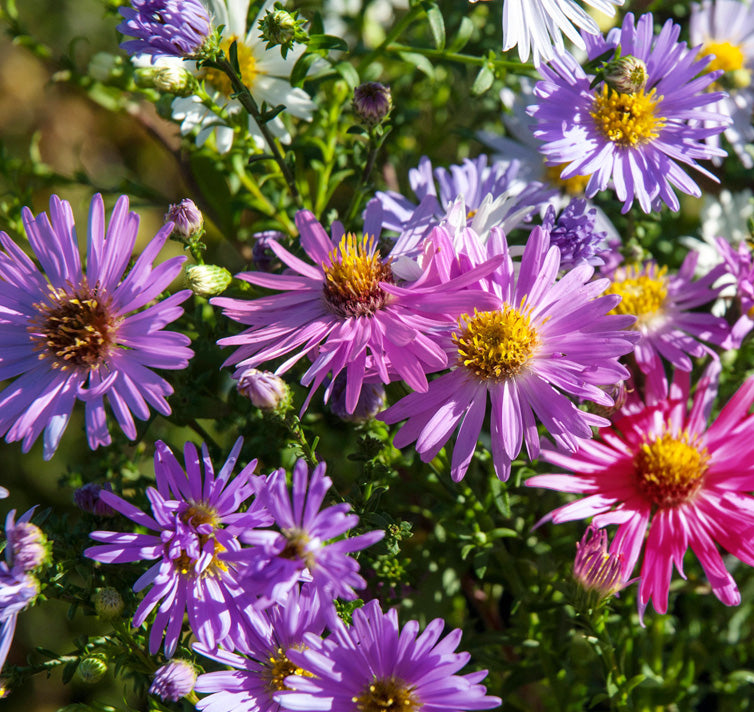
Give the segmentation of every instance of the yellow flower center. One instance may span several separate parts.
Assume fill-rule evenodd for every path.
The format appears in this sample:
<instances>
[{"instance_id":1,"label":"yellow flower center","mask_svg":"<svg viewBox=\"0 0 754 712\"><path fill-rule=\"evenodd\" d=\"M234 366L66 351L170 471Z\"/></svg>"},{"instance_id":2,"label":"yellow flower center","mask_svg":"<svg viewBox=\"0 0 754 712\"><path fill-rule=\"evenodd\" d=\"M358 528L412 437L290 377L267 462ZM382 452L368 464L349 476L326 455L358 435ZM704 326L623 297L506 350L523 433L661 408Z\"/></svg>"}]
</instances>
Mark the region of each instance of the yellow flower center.
<instances>
[{"instance_id":1,"label":"yellow flower center","mask_svg":"<svg viewBox=\"0 0 754 712\"><path fill-rule=\"evenodd\" d=\"M187 510L180 515L181 520L185 523L195 527L204 524L210 524L214 527L219 526L220 522L217 516L217 510L202 502L196 503L192 502Z\"/></svg>"},{"instance_id":2,"label":"yellow flower center","mask_svg":"<svg viewBox=\"0 0 754 712\"><path fill-rule=\"evenodd\" d=\"M218 558L218 555L227 549L214 539L214 550L212 558L209 564L198 574L200 578L204 578L208 576L218 576L229 570L227 564ZM197 575L196 568L197 559L190 557L184 550L180 556L173 560L173 565L175 569L179 574L193 578ZM199 539L202 547L209 540L210 536L200 536Z\"/></svg>"},{"instance_id":3,"label":"yellow flower center","mask_svg":"<svg viewBox=\"0 0 754 712\"><path fill-rule=\"evenodd\" d=\"M713 55L712 61L707 65L706 70L708 72L719 70L730 72L744 68L745 56L740 46L732 44L729 42L718 42L712 41L705 44L700 51L698 57L702 58L709 55Z\"/></svg>"},{"instance_id":4,"label":"yellow flower center","mask_svg":"<svg viewBox=\"0 0 754 712\"><path fill-rule=\"evenodd\" d=\"M665 122L663 118L656 115L657 104L663 97L656 97L654 88L646 95L643 89L631 94L620 93L603 84L602 91L594 96L592 116L598 129L606 138L622 147L632 147L645 144L656 138L660 129L664 126Z\"/></svg>"},{"instance_id":5,"label":"yellow flower center","mask_svg":"<svg viewBox=\"0 0 754 712\"><path fill-rule=\"evenodd\" d=\"M633 463L640 492L655 505L660 508L674 507L687 501L695 494L701 485L707 469L709 457L706 448L702 447L685 432L679 438L668 433L651 442L644 443L634 456Z\"/></svg>"},{"instance_id":6,"label":"yellow flower center","mask_svg":"<svg viewBox=\"0 0 754 712\"><path fill-rule=\"evenodd\" d=\"M322 265L325 275L324 296L331 310L337 315L344 318L367 316L371 317L385 305L389 295L380 288L380 282L394 283L391 265L382 262L373 237L364 236L360 239L350 233L343 236L338 247L330 253L331 265Z\"/></svg>"},{"instance_id":7,"label":"yellow flower center","mask_svg":"<svg viewBox=\"0 0 754 712\"><path fill-rule=\"evenodd\" d=\"M280 552L279 556L286 559L302 561L309 570L312 570L316 562L315 553L308 549L310 538L304 530L296 528L282 530L282 534L287 540L283 550Z\"/></svg>"},{"instance_id":8,"label":"yellow flower center","mask_svg":"<svg viewBox=\"0 0 754 712\"><path fill-rule=\"evenodd\" d=\"M540 341L536 329L530 325L530 318L522 300L521 308L517 309L507 304L501 310L478 313L475 309L474 317L463 315L459 321L460 332L454 333L452 337L458 349L458 363L472 372L480 380L501 381L519 374L539 346Z\"/></svg>"},{"instance_id":9,"label":"yellow flower center","mask_svg":"<svg viewBox=\"0 0 754 712\"><path fill-rule=\"evenodd\" d=\"M365 687L361 694L352 698L355 708L359 712L417 712L423 705L416 696L413 688L409 686L401 679L392 676L387 678L377 678Z\"/></svg>"},{"instance_id":10,"label":"yellow flower center","mask_svg":"<svg viewBox=\"0 0 754 712\"><path fill-rule=\"evenodd\" d=\"M96 370L110 354L114 348L118 329L121 319L111 314L110 299L97 288L91 289L84 284L72 291L50 286L46 301L34 305L38 313L28 328L35 350L40 351L39 358L52 357L52 367L65 370L73 366Z\"/></svg>"},{"instance_id":11,"label":"yellow flower center","mask_svg":"<svg viewBox=\"0 0 754 712\"><path fill-rule=\"evenodd\" d=\"M662 314L663 309L667 295L666 267L657 268L656 265L650 264L643 271L631 265L623 270L624 278L615 278L604 294L619 294L622 298L621 302L612 310L611 314L632 315L638 316L634 328L650 323L654 318Z\"/></svg>"},{"instance_id":12,"label":"yellow flower center","mask_svg":"<svg viewBox=\"0 0 754 712\"><path fill-rule=\"evenodd\" d=\"M254 84L258 71L256 67L256 60L251 49L236 36L232 36L220 42L220 46L226 57L230 58L230 46L235 40L236 44L238 62L242 80L247 87L251 88ZM224 72L216 69L205 69L204 79L228 99L234 92L230 79Z\"/></svg>"},{"instance_id":13,"label":"yellow flower center","mask_svg":"<svg viewBox=\"0 0 754 712\"><path fill-rule=\"evenodd\" d=\"M296 675L308 677L314 677L311 673L297 666L288 659L283 648L277 648L278 649L270 653L264 672L262 670L262 675L267 681L266 687L269 692L285 691L290 689L284 683L285 679L291 675Z\"/></svg>"},{"instance_id":14,"label":"yellow flower center","mask_svg":"<svg viewBox=\"0 0 754 712\"><path fill-rule=\"evenodd\" d=\"M578 196L583 194L591 176L576 175L566 179L561 178L560 174L567 164L545 165L545 176L547 181L552 185L572 196Z\"/></svg>"}]
</instances>

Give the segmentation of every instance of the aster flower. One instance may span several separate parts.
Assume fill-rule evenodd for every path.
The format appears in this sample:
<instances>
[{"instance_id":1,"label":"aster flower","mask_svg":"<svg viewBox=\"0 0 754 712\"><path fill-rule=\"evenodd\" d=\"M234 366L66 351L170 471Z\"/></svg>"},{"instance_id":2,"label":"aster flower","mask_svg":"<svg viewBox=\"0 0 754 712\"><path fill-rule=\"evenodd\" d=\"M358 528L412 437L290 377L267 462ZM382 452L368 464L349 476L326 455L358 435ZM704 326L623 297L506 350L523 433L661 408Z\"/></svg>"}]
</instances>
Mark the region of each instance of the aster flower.
<instances>
[{"instance_id":1,"label":"aster flower","mask_svg":"<svg viewBox=\"0 0 754 712\"><path fill-rule=\"evenodd\" d=\"M577 545L577 552L574 563L573 570L574 578L585 592L597 594L598 598L605 599L617 594L627 584L623 579L623 554L610 554L607 547L608 538L606 531L590 525Z\"/></svg>"},{"instance_id":2,"label":"aster flower","mask_svg":"<svg viewBox=\"0 0 754 712\"><path fill-rule=\"evenodd\" d=\"M560 264L558 247L550 246L548 232L539 226L529 236L517 275L502 231L494 227L487 245L487 255L501 253L505 258L502 267L487 280L490 289L500 299L497 309L463 314L446 344L454 369L431 382L427 392L408 395L379 416L387 423L409 420L396 434L393 445L401 448L416 440L416 448L424 462L432 461L457 427L459 431L451 462L451 476L456 482L463 478L473 455L489 401L493 464L498 478L508 480L511 465L525 441L530 458L536 458L540 450L535 415L560 445L572 451L581 439L591 437L591 426L607 425L608 420L578 409L568 397L584 398L609 407L614 403L600 386L612 385L628 377L628 371L618 363L618 357L630 351L637 335L622 330L634 322L631 316L607 315L620 300L615 296L600 296L608 285L606 280L590 281L594 268L581 262L556 282Z\"/></svg>"},{"instance_id":3,"label":"aster flower","mask_svg":"<svg viewBox=\"0 0 754 712\"><path fill-rule=\"evenodd\" d=\"M188 57L196 54L210 35L211 29L211 20L204 5L198 0L131 0L132 7L118 8L124 20L117 28L122 34L136 38L121 44L122 49L132 55L146 54L152 57Z\"/></svg>"},{"instance_id":4,"label":"aster flower","mask_svg":"<svg viewBox=\"0 0 754 712\"><path fill-rule=\"evenodd\" d=\"M379 204L372 202L367 212L363 239L343 232L342 224L334 223L332 240L309 211L299 211L296 216L301 245L314 264L309 264L296 257L274 240L268 244L276 256L292 270L289 274L275 275L258 272L240 273L237 277L250 283L286 293L248 301L221 297L212 299L210 303L224 308L225 315L251 327L238 335L218 340L219 345L236 345L240 347L224 364L237 364L236 379L246 367L255 367L289 353L294 352L274 373L283 374L306 354L313 362L300 381L311 388L309 396L330 376L324 397L327 402L339 372L347 373L346 410L351 414L356 407L363 384L374 376L385 383L400 377L416 390L427 390L426 373L443 369L447 363L445 352L426 333L449 326L455 313L491 299L486 295L465 289L495 267L492 263L446 284L422 289L419 282L402 288L395 285L390 256L382 260L376 246L380 221Z\"/></svg>"},{"instance_id":5,"label":"aster flower","mask_svg":"<svg viewBox=\"0 0 754 712\"><path fill-rule=\"evenodd\" d=\"M0 232L0 297L0 341L5 347L0 355L0 379L10 381L0 393L0 433L9 442L22 440L22 450L26 453L44 429L44 457L49 460L57 448L76 400L84 401L88 445L93 449L111 442L104 405L105 395L121 429L130 440L137 436L133 418L148 419L150 407L167 416L172 411L165 398L173 392L172 387L150 369L182 369L193 354L188 337L162 329L183 314L179 304L191 294L186 289L146 308L175 278L185 257L170 258L155 268L153 263L173 227L168 223L146 247L129 272L125 274L135 243L140 217L129 210L127 196L117 199L106 235L102 196L96 194L90 206L86 271L82 268L73 216L69 203L53 195L50 201L50 218L43 212L35 218L26 207L22 214L26 234L42 270L4 233Z\"/></svg>"},{"instance_id":6,"label":"aster flower","mask_svg":"<svg viewBox=\"0 0 754 712\"><path fill-rule=\"evenodd\" d=\"M724 73L717 82L730 92L727 97L719 99L716 110L732 119L724 134L744 166L750 168L754 167L750 144L754 141L754 127L751 122L754 111L754 85L751 80L754 69L754 5L736 0L705 0L702 4L693 3L689 25L690 42L694 45L701 45L699 56L711 55L712 59L707 71L720 70ZM712 135L707 140L712 146L719 146L719 135Z\"/></svg>"},{"instance_id":7,"label":"aster flower","mask_svg":"<svg viewBox=\"0 0 754 712\"><path fill-rule=\"evenodd\" d=\"M707 424L717 388L719 362L712 362L699 381L690 410L688 404L690 389L690 373L677 370L669 393L664 379L649 380L646 400L629 403L611 427L600 431L599 439L582 443L579 450L570 455L551 449L543 449L542 458L570 472L530 477L526 485L586 495L549 513L544 520L557 523L590 517L596 527L618 525L609 553L624 556L623 577L628 579L642 554L638 603L642 612L651 600L656 611L666 613L673 564L684 579L683 558L689 546L697 556L717 597L728 606L740 603L739 592L717 548L717 544L748 565L754 565L754 549L750 534L754 525L754 454L754 416L747 414L754 400L754 380L749 378L724 407L714 422Z\"/></svg>"},{"instance_id":8,"label":"aster flower","mask_svg":"<svg viewBox=\"0 0 754 712\"><path fill-rule=\"evenodd\" d=\"M708 313L693 310L716 299L719 289L712 286L725 271L721 265L701 278L694 281L697 253L689 252L676 275L668 274L667 268L650 261L642 266L629 265L617 268L610 273L611 284L606 292L623 297L615 309L615 313L636 315L637 319L633 327L640 335L634 354L638 365L645 374L662 367L661 356L681 370L690 371L693 365L690 356L717 355L704 342L720 345L728 338L729 328L725 320Z\"/></svg>"},{"instance_id":9,"label":"aster flower","mask_svg":"<svg viewBox=\"0 0 754 712\"><path fill-rule=\"evenodd\" d=\"M301 650L291 649L287 654L292 663L311 673L314 677L292 676L285 681L293 691L279 693L276 698L282 708L301 711L326 710L333 712L351 712L355 710L399 709L403 712L431 712L491 709L501 705L501 699L486 694L486 688L480 684L487 674L487 670L461 675L456 674L469 662L470 654L454 652L460 642L462 632L457 628L441 639L445 621L438 618L430 622L420 635L417 621L410 621L401 630L395 608L384 614L377 601L373 600L353 612L353 627L347 629L339 619L332 622L333 634L323 641L310 635L304 638L308 647Z\"/></svg>"},{"instance_id":10,"label":"aster flower","mask_svg":"<svg viewBox=\"0 0 754 712\"><path fill-rule=\"evenodd\" d=\"M73 500L77 507L86 513L101 517L109 517L114 516L118 513L100 499L100 493L104 491L112 492L112 486L108 481L102 485L95 483L88 483L76 489L73 496Z\"/></svg>"},{"instance_id":11,"label":"aster flower","mask_svg":"<svg viewBox=\"0 0 754 712\"><path fill-rule=\"evenodd\" d=\"M194 635L210 647L229 639L241 630L246 600L230 555L240 549L239 533L270 523L269 517L255 499L247 511L239 512L239 507L255 493L259 482L252 474L257 464L255 459L231 480L231 472L238 458L242 443L239 438L219 473L215 474L206 446L202 446L201 459L193 443L186 443L184 450L185 472L167 445L160 441L156 442L155 469L157 488L147 488L152 514L145 513L115 494L103 491L99 495L104 502L139 525L157 533L151 534L94 531L89 536L104 544L87 548L84 555L104 563L117 563L157 560L134 584L136 592L152 586L137 608L132 622L138 628L156 607L157 611L149 636L149 651L154 654L165 636L165 656L170 657L175 650L182 627L184 614L188 613L189 624Z\"/></svg>"},{"instance_id":12,"label":"aster flower","mask_svg":"<svg viewBox=\"0 0 754 712\"><path fill-rule=\"evenodd\" d=\"M262 611L248 632L249 643L239 647L240 654L221 649L211 650L199 644L194 646L195 650L206 657L231 667L232 671L212 672L201 675L195 685L196 692L213 693L199 701L196 706L201 712L279 712L280 706L272 696L287 689L286 680L290 675L304 673L287 658L287 651L292 648L298 649L304 646L304 635L321 636L325 626L324 609L314 588L306 584L300 591L298 585L292 589L282 603Z\"/></svg>"},{"instance_id":13,"label":"aster flower","mask_svg":"<svg viewBox=\"0 0 754 712\"><path fill-rule=\"evenodd\" d=\"M197 678L195 667L188 661L176 659L160 667L155 673L148 693L159 697L164 701L177 702L192 691Z\"/></svg>"},{"instance_id":14,"label":"aster flower","mask_svg":"<svg viewBox=\"0 0 754 712\"><path fill-rule=\"evenodd\" d=\"M15 521L16 510L11 510L6 517L5 532L7 543L5 555L8 565L21 572L28 572L40 566L47 557L47 540L41 529L30 521L36 507L33 507Z\"/></svg>"},{"instance_id":15,"label":"aster flower","mask_svg":"<svg viewBox=\"0 0 754 712\"><path fill-rule=\"evenodd\" d=\"M607 251L607 232L597 230L597 210L590 207L585 199L571 201L557 218L553 207L549 205L542 222L542 226L550 235L550 244L559 248L561 269L570 269L583 260L593 266L603 265L604 261L600 254Z\"/></svg>"},{"instance_id":16,"label":"aster flower","mask_svg":"<svg viewBox=\"0 0 754 712\"><path fill-rule=\"evenodd\" d=\"M358 524L358 516L349 513L350 504L342 503L320 509L333 480L325 475L325 463L321 463L314 468L310 476L305 460L298 460L294 467L292 493L288 492L285 469L276 470L267 480L266 487L260 492L260 499L281 531L263 530L248 531L240 535L241 541L252 546L235 553L234 558L245 563L243 584L247 590L259 596L258 606L263 606L273 602L282 602L298 581L309 581L328 600L339 597L350 601L356 597L352 589L365 587L366 583L358 573L360 565L349 554L366 548L383 538L385 532L378 530L346 538L340 538Z\"/></svg>"},{"instance_id":17,"label":"aster flower","mask_svg":"<svg viewBox=\"0 0 754 712\"><path fill-rule=\"evenodd\" d=\"M673 188L698 197L702 192L680 165L687 165L715 181L714 176L698 164L696 160L724 156L726 152L705 144L707 138L723 131L729 119L715 110L715 103L723 97L722 92L705 92L718 76L719 72L702 73L710 58L698 59L697 52L678 42L680 27L668 19L658 36L653 36L653 15L645 14L635 23L633 14L628 13L621 27L612 29L605 38L587 37L588 56L591 60L619 47L622 57L630 56L643 61L647 69L647 86L632 93L621 93L604 83L591 88L592 78L569 53L563 53L539 69L544 78L534 89L539 102L529 109L538 124L533 135L544 142L541 150L550 164L567 164L560 177L590 176L585 195L591 197L611 183L626 213L636 199L646 214L663 201L675 212L681 208Z\"/></svg>"},{"instance_id":18,"label":"aster flower","mask_svg":"<svg viewBox=\"0 0 754 712\"><path fill-rule=\"evenodd\" d=\"M721 237L717 241L719 252L723 260L727 276L733 278L732 290L735 295L737 310L740 315L731 329L729 338L722 344L726 348L739 348L746 336L754 326L754 260L751 249L747 243L741 242L735 250L728 241Z\"/></svg>"}]
</instances>

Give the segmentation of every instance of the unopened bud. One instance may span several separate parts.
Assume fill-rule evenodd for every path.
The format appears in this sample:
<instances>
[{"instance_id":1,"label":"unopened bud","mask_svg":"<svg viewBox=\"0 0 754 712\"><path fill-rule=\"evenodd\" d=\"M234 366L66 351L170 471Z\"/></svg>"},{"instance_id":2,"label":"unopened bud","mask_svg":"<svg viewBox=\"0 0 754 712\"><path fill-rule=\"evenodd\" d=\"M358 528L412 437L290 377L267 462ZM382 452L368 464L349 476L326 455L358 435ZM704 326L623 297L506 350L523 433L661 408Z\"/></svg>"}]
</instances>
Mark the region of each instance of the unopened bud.
<instances>
[{"instance_id":1,"label":"unopened bud","mask_svg":"<svg viewBox=\"0 0 754 712\"><path fill-rule=\"evenodd\" d=\"M287 53L296 42L308 42L308 35L303 28L303 22L297 18L298 12L291 13L284 9L280 3L276 3L274 9L267 11L265 17L259 21L258 28L261 33L260 37L267 42L266 49L280 45L282 57L286 57Z\"/></svg>"},{"instance_id":2,"label":"unopened bud","mask_svg":"<svg viewBox=\"0 0 754 712\"><path fill-rule=\"evenodd\" d=\"M87 684L94 684L100 681L104 676L107 671L107 662L103 657L95 656L85 658L80 661L76 672L80 680Z\"/></svg>"},{"instance_id":3,"label":"unopened bud","mask_svg":"<svg viewBox=\"0 0 754 712\"><path fill-rule=\"evenodd\" d=\"M232 275L228 270L220 266L219 265L187 265L185 269L185 274L188 285L194 294L207 297L221 294L228 286L232 280Z\"/></svg>"},{"instance_id":4,"label":"unopened bud","mask_svg":"<svg viewBox=\"0 0 754 712\"><path fill-rule=\"evenodd\" d=\"M171 661L157 670L154 675L153 681L149 689L150 694L156 695L164 701L176 702L191 692L196 682L196 671L193 665L187 661L178 659Z\"/></svg>"},{"instance_id":5,"label":"unopened bud","mask_svg":"<svg viewBox=\"0 0 754 712\"><path fill-rule=\"evenodd\" d=\"M101 501L100 494L103 490L110 492L112 488L109 482L102 485L92 483L88 483L75 490L73 497L75 504L83 511L87 513L102 517L111 517L116 515L116 511L102 500Z\"/></svg>"},{"instance_id":6,"label":"unopened bud","mask_svg":"<svg viewBox=\"0 0 754 712\"><path fill-rule=\"evenodd\" d=\"M8 542L11 547L14 566L20 567L24 572L29 571L41 565L47 557L47 540L41 529L36 525L30 522L18 522L7 532Z\"/></svg>"},{"instance_id":7,"label":"unopened bud","mask_svg":"<svg viewBox=\"0 0 754 712\"><path fill-rule=\"evenodd\" d=\"M168 65L157 68L152 78L152 82L155 89L162 92L175 94L176 96L183 97L189 96L194 93L196 83L193 75L184 68L180 66L176 66Z\"/></svg>"},{"instance_id":8,"label":"unopened bud","mask_svg":"<svg viewBox=\"0 0 754 712\"><path fill-rule=\"evenodd\" d=\"M260 371L254 368L248 368L233 377L238 379L237 387L238 391L250 400L254 406L264 411L284 411L290 405L291 397L290 389L284 380L278 376L268 371Z\"/></svg>"},{"instance_id":9,"label":"unopened bud","mask_svg":"<svg viewBox=\"0 0 754 712\"><path fill-rule=\"evenodd\" d=\"M204 227L204 219L202 213L193 201L187 198L176 204L172 204L164 217L165 222L173 222L174 226L172 236L182 241L199 237L203 231Z\"/></svg>"},{"instance_id":10,"label":"unopened bud","mask_svg":"<svg viewBox=\"0 0 754 712\"><path fill-rule=\"evenodd\" d=\"M623 94L634 94L644 89L648 80L648 73L646 64L640 59L631 55L627 55L611 61L606 65L604 75L605 82L613 89Z\"/></svg>"},{"instance_id":11,"label":"unopened bud","mask_svg":"<svg viewBox=\"0 0 754 712\"><path fill-rule=\"evenodd\" d=\"M118 618L124 610L124 602L120 593L114 587L105 587L95 592L92 600L97 616L104 620L112 620Z\"/></svg>"},{"instance_id":12,"label":"unopened bud","mask_svg":"<svg viewBox=\"0 0 754 712\"><path fill-rule=\"evenodd\" d=\"M369 128L373 127L381 123L388 115L392 108L392 101L390 88L378 82L366 82L354 89L353 109L359 119Z\"/></svg>"},{"instance_id":13,"label":"unopened bud","mask_svg":"<svg viewBox=\"0 0 754 712\"><path fill-rule=\"evenodd\" d=\"M619 592L626 584L623 578L623 555L609 553L607 549L607 532L590 525L577 547L577 552L574 563L573 576L586 592L594 592L601 598L607 598Z\"/></svg>"}]
</instances>

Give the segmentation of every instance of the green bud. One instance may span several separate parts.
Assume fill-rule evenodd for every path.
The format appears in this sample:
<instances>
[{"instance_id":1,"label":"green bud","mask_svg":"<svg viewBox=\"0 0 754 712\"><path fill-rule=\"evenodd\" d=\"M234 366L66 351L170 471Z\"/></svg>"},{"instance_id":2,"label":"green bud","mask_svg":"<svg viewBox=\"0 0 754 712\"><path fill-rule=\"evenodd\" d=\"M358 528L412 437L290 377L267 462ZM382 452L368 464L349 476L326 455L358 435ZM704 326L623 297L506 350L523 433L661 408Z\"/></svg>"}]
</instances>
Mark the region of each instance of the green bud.
<instances>
[{"instance_id":1,"label":"green bud","mask_svg":"<svg viewBox=\"0 0 754 712\"><path fill-rule=\"evenodd\" d=\"M623 94L635 94L644 89L648 80L648 73L646 64L640 59L631 55L627 55L608 62L604 72L604 80L611 88Z\"/></svg>"},{"instance_id":2,"label":"green bud","mask_svg":"<svg viewBox=\"0 0 754 712\"><path fill-rule=\"evenodd\" d=\"M158 67L153 77L153 82L154 88L164 93L171 93L177 96L184 97L192 95L196 87L196 82L192 74L184 68L179 66L165 66L163 67Z\"/></svg>"},{"instance_id":3,"label":"green bud","mask_svg":"<svg viewBox=\"0 0 754 712\"><path fill-rule=\"evenodd\" d=\"M216 265L187 265L185 269L185 277L190 288L195 295L207 297L221 294L229 285L232 280L232 274L226 269Z\"/></svg>"},{"instance_id":4,"label":"green bud","mask_svg":"<svg viewBox=\"0 0 754 712\"><path fill-rule=\"evenodd\" d=\"M107 671L107 663L104 658L96 656L91 656L80 660L76 673L81 681L87 684L94 684L100 681L104 676Z\"/></svg>"},{"instance_id":5,"label":"green bud","mask_svg":"<svg viewBox=\"0 0 754 712\"><path fill-rule=\"evenodd\" d=\"M260 37L267 42L266 49L280 45L282 57L286 57L287 53L295 43L306 43L309 38L303 27L303 21L298 19L298 12L291 13L284 9L280 3L276 3L273 10L268 10L265 16L258 22L258 28L261 33Z\"/></svg>"},{"instance_id":6,"label":"green bud","mask_svg":"<svg viewBox=\"0 0 754 712\"><path fill-rule=\"evenodd\" d=\"M124 610L124 602L120 593L114 587L105 587L97 591L94 595L92 600L97 616L104 620L112 620L118 618Z\"/></svg>"}]
</instances>

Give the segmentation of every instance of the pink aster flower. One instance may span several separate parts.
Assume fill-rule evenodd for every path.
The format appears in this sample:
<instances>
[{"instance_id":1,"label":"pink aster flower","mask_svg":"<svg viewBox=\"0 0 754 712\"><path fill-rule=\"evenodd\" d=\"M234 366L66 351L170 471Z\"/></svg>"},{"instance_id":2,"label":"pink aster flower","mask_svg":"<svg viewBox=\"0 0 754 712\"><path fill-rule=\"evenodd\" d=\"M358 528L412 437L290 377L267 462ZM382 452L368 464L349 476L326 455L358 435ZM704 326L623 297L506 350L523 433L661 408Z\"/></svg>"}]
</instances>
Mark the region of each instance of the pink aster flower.
<instances>
[{"instance_id":1,"label":"pink aster flower","mask_svg":"<svg viewBox=\"0 0 754 712\"><path fill-rule=\"evenodd\" d=\"M620 266L608 274L612 282L605 293L620 295L622 299L615 309L616 314L634 314L638 318L632 328L641 335L634 353L638 365L645 374L662 367L661 356L680 370L690 371L693 365L690 357L717 356L703 341L720 346L728 338L729 328L725 320L697 309L717 298L721 288L712 286L725 271L724 267L718 266L699 279L693 280L699 254L691 251L686 257L677 274L669 274L666 267L659 267L653 261L640 266Z\"/></svg>"},{"instance_id":2,"label":"pink aster flower","mask_svg":"<svg viewBox=\"0 0 754 712\"><path fill-rule=\"evenodd\" d=\"M568 454L547 448L541 453L544 459L570 472L531 477L526 485L586 495L549 513L543 521L563 522L590 517L596 527L619 525L609 551L624 558L623 579L628 579L642 554L639 589L639 605L642 612L651 600L656 611L666 613L673 564L684 579L683 558L689 546L700 561L715 595L728 606L740 603L740 593L718 550L718 545L748 565L754 565L754 544L751 537L754 515L754 416L747 414L754 400L754 379L748 379L725 406L715 420L709 424L710 410L716 393L719 362L711 363L698 385L689 409L690 373L678 370L668 393L666 381L648 381L646 400L629 402L610 428L601 429L599 439L583 442L575 453Z\"/></svg>"},{"instance_id":3,"label":"pink aster flower","mask_svg":"<svg viewBox=\"0 0 754 712\"><path fill-rule=\"evenodd\" d=\"M84 402L88 445L93 449L111 443L104 403L105 395L121 429L131 440L137 436L133 416L145 421L149 416L150 406L166 416L172 411L165 397L174 392L170 385L150 369L183 369L192 355L186 335L162 330L184 312L178 305L191 294L187 289L150 305L178 274L185 257L174 257L155 267L153 263L171 233L172 222L161 229L126 273L136 239L140 217L128 209L128 197L118 198L106 234L103 199L97 194L91 202L87 246L86 268L82 269L77 234L70 205L53 194L50 201L50 218L43 212L35 218L27 207L22 215L27 236L41 269L2 231L0 236L0 337L0 379L9 381L0 394L0 433L9 442L22 440L25 453L44 430L44 458L52 457L67 426L76 399Z\"/></svg>"},{"instance_id":4,"label":"pink aster flower","mask_svg":"<svg viewBox=\"0 0 754 712\"><path fill-rule=\"evenodd\" d=\"M290 270L282 276L255 272L240 273L237 277L258 286L284 292L250 301L216 297L211 304L223 307L227 317L251 327L239 335L221 339L218 344L240 346L225 364L236 364L239 370L259 365L294 352L276 371L277 375L286 371L306 354L313 362L300 381L311 388L311 394L331 375L331 379L325 391L325 400L329 399L337 374L345 372L347 381L345 402L347 412L352 413L356 407L363 383L374 375L384 383L401 378L418 392L427 390L426 373L437 371L447 366L446 354L427 333L451 325L453 315L490 300L485 296L464 289L494 268L494 264L484 266L438 288L421 289L422 279L401 290L396 284L389 258L383 259L377 250L376 239L380 232L381 210L375 200L367 214L363 239L344 233L340 223L334 224L332 240L310 211L298 211L295 222L301 233L301 245L314 264L300 260L274 240L267 245Z\"/></svg>"},{"instance_id":5,"label":"pink aster flower","mask_svg":"<svg viewBox=\"0 0 754 712\"><path fill-rule=\"evenodd\" d=\"M451 463L451 477L457 481L463 478L471 460L489 403L493 463L499 479L509 479L511 465L525 441L529 457L536 458L539 452L539 437L535 418L539 419L557 443L569 450L575 449L579 441L592 435L591 426L608 425L608 420L577 408L570 397L587 399L610 408L614 402L602 387L613 385L630 375L617 359L631 350L637 335L623 330L635 321L631 316L607 314L620 300L615 296L600 296L608 285L606 280L590 281L594 270L587 262L577 265L558 281L560 258L558 247L550 246L549 233L539 226L532 231L524 251L519 269L515 271L504 234L494 227L486 246L486 255L503 254L504 264L484 283L500 299L497 307L489 311L474 310L458 319L455 332L445 340L453 369L430 383L428 392L410 394L379 416L388 424L409 419L395 436L394 445L401 448L414 441L423 461L433 460L455 429L459 429ZM468 248L476 250L475 261L483 259L480 246Z\"/></svg>"}]
</instances>

